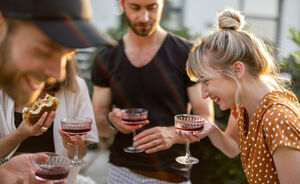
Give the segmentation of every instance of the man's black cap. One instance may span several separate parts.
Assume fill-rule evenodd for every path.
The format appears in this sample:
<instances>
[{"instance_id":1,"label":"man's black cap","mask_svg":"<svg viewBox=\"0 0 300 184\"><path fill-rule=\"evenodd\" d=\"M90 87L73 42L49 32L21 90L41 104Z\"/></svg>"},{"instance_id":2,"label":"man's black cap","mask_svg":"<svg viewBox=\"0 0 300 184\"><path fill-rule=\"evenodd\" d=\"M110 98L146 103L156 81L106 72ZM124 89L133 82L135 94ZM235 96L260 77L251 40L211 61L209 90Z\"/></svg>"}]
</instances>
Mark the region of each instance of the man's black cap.
<instances>
[{"instance_id":1,"label":"man's black cap","mask_svg":"<svg viewBox=\"0 0 300 184\"><path fill-rule=\"evenodd\" d=\"M116 45L116 42L104 34L97 30L98 29L89 22L91 15L90 0L0 0L0 10L3 16L28 20L32 20L40 29L54 41L68 48L83 48L102 45L111 46Z\"/></svg>"}]
</instances>

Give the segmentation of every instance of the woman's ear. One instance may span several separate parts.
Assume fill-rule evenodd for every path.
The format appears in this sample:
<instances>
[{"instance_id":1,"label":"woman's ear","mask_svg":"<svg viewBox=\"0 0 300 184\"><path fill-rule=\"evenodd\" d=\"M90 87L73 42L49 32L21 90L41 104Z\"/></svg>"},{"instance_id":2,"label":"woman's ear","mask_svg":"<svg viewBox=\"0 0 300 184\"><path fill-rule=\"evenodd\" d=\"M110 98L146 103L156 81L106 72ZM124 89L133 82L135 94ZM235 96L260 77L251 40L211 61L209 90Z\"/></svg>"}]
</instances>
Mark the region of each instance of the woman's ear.
<instances>
[{"instance_id":1,"label":"woman's ear","mask_svg":"<svg viewBox=\"0 0 300 184\"><path fill-rule=\"evenodd\" d=\"M239 79L243 77L245 72L245 68L244 64L240 61L236 61L232 66L232 68L233 72L237 79Z\"/></svg>"}]
</instances>

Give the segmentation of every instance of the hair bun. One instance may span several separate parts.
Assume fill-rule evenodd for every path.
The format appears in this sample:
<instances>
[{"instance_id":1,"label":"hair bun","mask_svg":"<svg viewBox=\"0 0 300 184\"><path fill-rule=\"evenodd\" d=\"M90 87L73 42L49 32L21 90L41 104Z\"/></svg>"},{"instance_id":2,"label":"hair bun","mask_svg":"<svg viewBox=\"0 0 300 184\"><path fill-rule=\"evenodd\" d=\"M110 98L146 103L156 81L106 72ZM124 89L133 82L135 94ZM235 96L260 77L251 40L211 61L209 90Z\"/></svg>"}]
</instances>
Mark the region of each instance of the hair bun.
<instances>
[{"instance_id":1,"label":"hair bun","mask_svg":"<svg viewBox=\"0 0 300 184\"><path fill-rule=\"evenodd\" d=\"M238 31L243 28L244 24L244 17L239 11L230 9L228 9L218 14L218 28L219 30L228 29L234 30Z\"/></svg>"}]
</instances>

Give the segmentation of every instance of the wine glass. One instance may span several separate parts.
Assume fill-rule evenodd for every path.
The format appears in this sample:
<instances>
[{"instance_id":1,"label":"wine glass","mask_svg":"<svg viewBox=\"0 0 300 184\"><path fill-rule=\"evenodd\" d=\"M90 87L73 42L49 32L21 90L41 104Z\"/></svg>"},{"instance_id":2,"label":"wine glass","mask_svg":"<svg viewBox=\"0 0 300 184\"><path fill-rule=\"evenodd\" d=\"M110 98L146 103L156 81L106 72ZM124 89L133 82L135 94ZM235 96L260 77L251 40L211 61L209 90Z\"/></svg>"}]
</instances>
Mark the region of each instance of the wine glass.
<instances>
[{"instance_id":1,"label":"wine glass","mask_svg":"<svg viewBox=\"0 0 300 184\"><path fill-rule=\"evenodd\" d=\"M54 183L60 182L66 179L70 171L71 165L72 165L71 160L70 160L55 153L46 152L43 154L46 154L49 158L47 162L40 162L34 161L35 169L35 178L37 183L42 182L52 181Z\"/></svg>"},{"instance_id":2,"label":"wine glass","mask_svg":"<svg viewBox=\"0 0 300 184\"><path fill-rule=\"evenodd\" d=\"M122 109L122 116L121 118L124 124L126 124L130 126L134 126L138 125L143 124L147 121L148 114L148 110L141 108L129 108L125 109ZM137 153L142 152L144 151L137 148L132 144L132 146L131 146L124 148L124 151L130 153ZM134 131L133 129L133 137L135 137L136 133L135 129Z\"/></svg>"},{"instance_id":3,"label":"wine glass","mask_svg":"<svg viewBox=\"0 0 300 184\"><path fill-rule=\"evenodd\" d=\"M70 136L83 135L87 134L91 129L92 119L90 118L65 118L61 120L61 126L63 131ZM84 160L80 160L78 156L78 145L75 141L75 155L72 161L72 165L75 166L80 166L84 164L85 162Z\"/></svg>"},{"instance_id":4,"label":"wine glass","mask_svg":"<svg viewBox=\"0 0 300 184\"><path fill-rule=\"evenodd\" d=\"M203 130L205 120L199 116L195 115L183 114L179 114L174 117L175 121L175 127L178 134L181 135L200 132ZM186 155L177 157L176 160L178 163L190 165L195 164L196 164L200 161L196 158L191 156L190 149L189 150L190 142L188 141L186 141Z\"/></svg>"}]
</instances>

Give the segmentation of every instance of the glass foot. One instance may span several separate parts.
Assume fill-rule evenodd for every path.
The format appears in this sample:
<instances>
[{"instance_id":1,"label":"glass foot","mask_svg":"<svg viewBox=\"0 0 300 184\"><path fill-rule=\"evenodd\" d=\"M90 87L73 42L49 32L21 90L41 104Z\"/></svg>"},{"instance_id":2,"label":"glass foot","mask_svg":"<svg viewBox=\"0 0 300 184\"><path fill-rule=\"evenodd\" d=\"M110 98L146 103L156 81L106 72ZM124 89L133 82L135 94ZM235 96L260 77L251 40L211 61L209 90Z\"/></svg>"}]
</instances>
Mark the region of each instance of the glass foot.
<instances>
[{"instance_id":1,"label":"glass foot","mask_svg":"<svg viewBox=\"0 0 300 184\"><path fill-rule=\"evenodd\" d=\"M141 150L135 147L131 146L129 147L124 148L124 151L128 153L140 153L145 151L143 150Z\"/></svg>"},{"instance_id":2,"label":"glass foot","mask_svg":"<svg viewBox=\"0 0 300 184\"><path fill-rule=\"evenodd\" d=\"M183 164L190 165L199 163L199 160L197 158L184 156L180 156L176 158L176 161L181 164Z\"/></svg>"}]
</instances>

